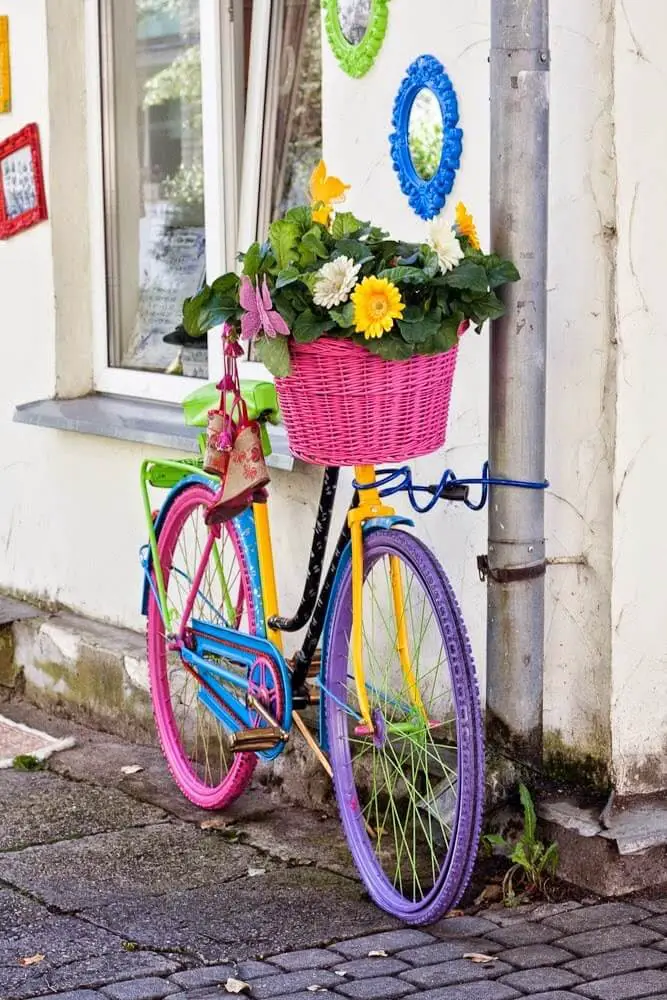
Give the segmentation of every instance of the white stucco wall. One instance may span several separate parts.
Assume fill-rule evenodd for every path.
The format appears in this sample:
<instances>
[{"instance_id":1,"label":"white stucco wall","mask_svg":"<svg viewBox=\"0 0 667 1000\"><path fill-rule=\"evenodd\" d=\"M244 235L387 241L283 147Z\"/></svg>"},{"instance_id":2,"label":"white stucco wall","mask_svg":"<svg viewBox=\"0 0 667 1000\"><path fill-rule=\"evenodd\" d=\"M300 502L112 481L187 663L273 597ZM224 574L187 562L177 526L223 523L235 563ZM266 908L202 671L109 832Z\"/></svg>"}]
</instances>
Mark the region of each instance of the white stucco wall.
<instances>
[{"instance_id":1,"label":"white stucco wall","mask_svg":"<svg viewBox=\"0 0 667 1000\"><path fill-rule=\"evenodd\" d=\"M667 90L663 69L663 55L667 38L667 8L650 0L618 1L615 54L616 140L618 175L618 309L617 446L614 482L614 528L612 723L614 764L619 788L628 793L667 787L667 643L664 636L665 592L662 569L667 552L667 538L664 531L665 429L667 422L664 377L667 366L667 343L663 300L665 281L663 221L667 216L667 193L662 170L667 154L667 129L662 108Z\"/></svg>"},{"instance_id":2,"label":"white stucco wall","mask_svg":"<svg viewBox=\"0 0 667 1000\"><path fill-rule=\"evenodd\" d=\"M664 161L667 130L660 128L658 57L667 26L667 13L656 13L652 0L632 0L630 26L620 0L560 0L552 5L552 141L547 472L553 486L547 501L548 554L560 561L548 572L545 723L552 748L567 745L594 756L606 755L613 731L614 761L621 788L632 789L640 762L660 757L667 730L663 644L654 623L661 621L661 587L643 582L657 576L662 538L652 471L660 466L663 340L659 332L661 261L648 239L667 199L656 165ZM144 447L12 424L15 404L52 395L56 384L82 391L91 379L87 322L75 323L77 287L83 300L89 294L85 270L70 265L62 217L0 244L0 324L5 352L0 378L0 587L59 601L93 617L140 628L138 548L145 538L136 479ZM388 145L393 98L408 64L427 51L443 60L457 89L465 137L463 163L449 208L462 198L476 214L483 242L488 241L488 0L392 0L387 40L374 68L360 82L345 77L324 45L324 151L329 168L351 184L348 207L408 239L424 231L401 192L391 166ZM41 128L48 197L63 189L63 143L49 122L67 94L73 108L85 106L84 93L59 90L53 51L50 105L45 0L5 0L12 40L14 111L0 118L0 138L35 120ZM415 463L418 480L435 480L447 463L461 475L477 473L487 453L488 333L463 339L445 453ZM460 596L484 686L485 589L476 576L475 556L486 549L486 516L444 506L419 521L418 530L439 554ZM281 596L286 610L297 603L316 502L318 471L275 474L274 535L282 573ZM616 164L618 168L618 310L619 370L616 374L614 293ZM665 784L664 763L643 779L646 788ZM58 152L58 177L50 178L50 148ZM612 525L615 534L612 629ZM72 143L71 156L78 163L85 152ZM82 226L81 215L71 214L70 226ZM613 482L615 436L618 452Z\"/></svg>"},{"instance_id":3,"label":"white stucco wall","mask_svg":"<svg viewBox=\"0 0 667 1000\"><path fill-rule=\"evenodd\" d=\"M604 755L609 746L611 481L613 406L606 408L605 381L608 377L613 251L606 227L614 224L614 180L611 120L611 64L613 31L609 0L561 0L552 6L552 131L547 472L553 486L547 501L548 554L574 562L549 568L547 591L547 634L545 676L545 724L553 750L563 741L585 754ZM488 245L489 154L488 103L488 55L490 40L490 4L485 0L420 0L419 4L393 2L386 42L372 71L359 82L342 74L330 52L325 52L326 159L332 171L341 174L353 186L348 199L352 209L406 238L419 238L426 225L412 212L393 172L388 146L393 98L409 63L421 53L433 53L444 63L458 92L464 139L463 163L446 212L462 199L476 215L483 242ZM450 432L445 454L416 463L418 476L434 478L448 464L460 475L476 475L487 455L488 330L481 336L467 335L462 347L450 419ZM484 686L486 593L476 574L475 556L486 550L486 515L444 507L421 521L418 529L437 550L460 595ZM580 249L573 267L573 248Z\"/></svg>"}]
</instances>

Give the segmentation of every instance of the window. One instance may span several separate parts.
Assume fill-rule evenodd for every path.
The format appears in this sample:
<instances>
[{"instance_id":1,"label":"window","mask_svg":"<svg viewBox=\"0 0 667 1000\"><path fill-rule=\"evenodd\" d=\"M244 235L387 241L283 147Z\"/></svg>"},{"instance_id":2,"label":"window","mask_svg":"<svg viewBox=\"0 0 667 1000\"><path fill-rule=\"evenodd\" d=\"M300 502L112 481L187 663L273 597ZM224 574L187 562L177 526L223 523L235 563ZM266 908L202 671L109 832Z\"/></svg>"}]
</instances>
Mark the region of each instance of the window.
<instances>
[{"instance_id":1,"label":"window","mask_svg":"<svg viewBox=\"0 0 667 1000\"><path fill-rule=\"evenodd\" d=\"M94 9L93 35L99 56L98 124L102 132L99 243L95 271L100 263L107 280L99 290L98 326L105 328L96 350L96 388L166 399L180 399L192 385L177 376L216 377L217 334L195 344L188 342L180 323L182 299L195 292L204 278L235 266L236 251L264 234L272 216L305 199L308 178L321 153L321 33L320 0L88 0Z\"/></svg>"}]
</instances>

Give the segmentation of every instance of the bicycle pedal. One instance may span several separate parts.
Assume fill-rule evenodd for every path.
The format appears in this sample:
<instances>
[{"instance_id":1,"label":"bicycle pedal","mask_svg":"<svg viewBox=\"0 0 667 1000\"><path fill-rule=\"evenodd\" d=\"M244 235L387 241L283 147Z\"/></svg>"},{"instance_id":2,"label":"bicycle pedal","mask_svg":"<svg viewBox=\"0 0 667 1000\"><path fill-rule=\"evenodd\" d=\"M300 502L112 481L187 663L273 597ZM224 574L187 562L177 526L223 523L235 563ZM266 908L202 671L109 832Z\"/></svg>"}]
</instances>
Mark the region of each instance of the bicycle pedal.
<instances>
[{"instance_id":1,"label":"bicycle pedal","mask_svg":"<svg viewBox=\"0 0 667 1000\"><path fill-rule=\"evenodd\" d=\"M284 733L279 727L264 727L241 730L233 734L231 738L231 749L233 753L267 751L273 749L284 740Z\"/></svg>"}]
</instances>

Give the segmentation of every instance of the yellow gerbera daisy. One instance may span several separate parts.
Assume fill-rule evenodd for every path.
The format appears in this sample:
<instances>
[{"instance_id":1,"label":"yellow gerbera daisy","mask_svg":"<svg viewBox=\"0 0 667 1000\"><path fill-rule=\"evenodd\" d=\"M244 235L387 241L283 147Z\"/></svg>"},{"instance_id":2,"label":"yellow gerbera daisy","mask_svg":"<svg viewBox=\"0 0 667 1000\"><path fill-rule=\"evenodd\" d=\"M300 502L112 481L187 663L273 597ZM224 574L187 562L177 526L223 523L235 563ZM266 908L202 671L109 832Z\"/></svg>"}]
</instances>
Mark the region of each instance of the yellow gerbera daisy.
<instances>
[{"instance_id":1,"label":"yellow gerbera daisy","mask_svg":"<svg viewBox=\"0 0 667 1000\"><path fill-rule=\"evenodd\" d=\"M400 319L405 308L398 288L387 279L370 276L363 279L356 287L351 296L354 307L354 320L356 332L363 333L366 339L378 338L391 329L395 319Z\"/></svg>"},{"instance_id":2,"label":"yellow gerbera daisy","mask_svg":"<svg viewBox=\"0 0 667 1000\"><path fill-rule=\"evenodd\" d=\"M467 238L473 249L480 250L480 243L475 223L473 217L467 210L466 206L461 202L456 206L456 223L458 230L460 236Z\"/></svg>"},{"instance_id":3,"label":"yellow gerbera daisy","mask_svg":"<svg viewBox=\"0 0 667 1000\"><path fill-rule=\"evenodd\" d=\"M332 204L344 201L345 191L351 186L345 184L338 178L334 176L327 176L325 162L321 160L314 169L310 181L310 192L313 209L312 220L327 226L332 212Z\"/></svg>"}]
</instances>

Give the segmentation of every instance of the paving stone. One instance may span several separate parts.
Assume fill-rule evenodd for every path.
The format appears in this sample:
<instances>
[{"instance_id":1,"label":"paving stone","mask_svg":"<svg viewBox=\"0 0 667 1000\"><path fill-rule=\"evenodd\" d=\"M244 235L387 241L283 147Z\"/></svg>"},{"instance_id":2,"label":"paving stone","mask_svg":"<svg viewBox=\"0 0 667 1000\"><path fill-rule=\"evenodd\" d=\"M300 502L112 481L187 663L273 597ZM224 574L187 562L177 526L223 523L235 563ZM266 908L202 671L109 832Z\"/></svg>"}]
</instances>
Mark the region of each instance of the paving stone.
<instances>
[{"instance_id":1,"label":"paving stone","mask_svg":"<svg viewBox=\"0 0 667 1000\"><path fill-rule=\"evenodd\" d=\"M594 1000L632 1000L650 996L667 989L667 972L662 970L645 970L604 979L577 987L577 992Z\"/></svg>"},{"instance_id":2,"label":"paving stone","mask_svg":"<svg viewBox=\"0 0 667 1000\"><path fill-rule=\"evenodd\" d=\"M19 893L9 889L0 889L0 942L6 943L9 937L23 935L28 928L47 922L51 919L51 915L45 907Z\"/></svg>"},{"instance_id":3,"label":"paving stone","mask_svg":"<svg viewBox=\"0 0 667 1000\"><path fill-rule=\"evenodd\" d=\"M46 962L27 968L0 968L0 996L5 1000L20 1000L45 994L61 993L102 986L131 979L153 976L166 976L178 970L178 964L164 956L143 952L125 952L121 950L117 953L112 953L73 962L54 969L49 967Z\"/></svg>"},{"instance_id":4,"label":"paving stone","mask_svg":"<svg viewBox=\"0 0 667 1000\"><path fill-rule=\"evenodd\" d=\"M530 919L540 921L555 916L559 916L582 908L582 903L571 900L557 903L544 903L535 905L530 915Z\"/></svg>"},{"instance_id":5,"label":"paving stone","mask_svg":"<svg viewBox=\"0 0 667 1000\"><path fill-rule=\"evenodd\" d=\"M497 977L513 971L511 967L501 962L494 962L486 964L476 964L468 960L461 959L413 969L401 974L401 978L421 987L432 987L445 986Z\"/></svg>"},{"instance_id":6,"label":"paving stone","mask_svg":"<svg viewBox=\"0 0 667 1000\"><path fill-rule=\"evenodd\" d=\"M645 927L634 925L622 925L560 938L554 942L556 947L560 947L582 957L587 957L610 951L634 947L651 945L660 940L660 936L656 931L652 931Z\"/></svg>"},{"instance_id":7,"label":"paving stone","mask_svg":"<svg viewBox=\"0 0 667 1000\"><path fill-rule=\"evenodd\" d=\"M340 956L329 950L316 948L312 948L270 957L269 962L287 971L297 971L305 969L313 969L326 968L334 965L340 961Z\"/></svg>"},{"instance_id":8,"label":"paving stone","mask_svg":"<svg viewBox=\"0 0 667 1000\"><path fill-rule=\"evenodd\" d=\"M178 972L170 977L170 982L182 990L192 990L215 986L226 981L231 976L236 976L238 966L230 963L225 965L199 967Z\"/></svg>"},{"instance_id":9,"label":"paving stone","mask_svg":"<svg viewBox=\"0 0 667 1000\"><path fill-rule=\"evenodd\" d=\"M502 927L498 927L487 936L506 947L521 947L525 946L550 943L562 935L562 932L545 924L530 922L519 922Z\"/></svg>"},{"instance_id":10,"label":"paving stone","mask_svg":"<svg viewBox=\"0 0 667 1000\"><path fill-rule=\"evenodd\" d=\"M480 917L463 916L454 918L446 918L429 927L429 932L439 937L447 938L454 937L473 937L486 935L491 931L495 930L496 926L493 922Z\"/></svg>"},{"instance_id":11,"label":"paving stone","mask_svg":"<svg viewBox=\"0 0 667 1000\"><path fill-rule=\"evenodd\" d=\"M410 994L410 1000L514 1000L522 995L512 988L494 981L480 981L474 983L462 984L452 987L445 987L418 993ZM579 996L574 1000L582 1000Z\"/></svg>"},{"instance_id":12,"label":"paving stone","mask_svg":"<svg viewBox=\"0 0 667 1000\"><path fill-rule=\"evenodd\" d=\"M667 954L657 950L638 947L605 953L567 963L565 967L586 980L596 980L635 970L657 968L667 965Z\"/></svg>"},{"instance_id":13,"label":"paving stone","mask_svg":"<svg viewBox=\"0 0 667 1000\"><path fill-rule=\"evenodd\" d=\"M655 916L643 922L642 926L647 927L658 932L664 936L667 936L667 912L663 915Z\"/></svg>"},{"instance_id":14,"label":"paving stone","mask_svg":"<svg viewBox=\"0 0 667 1000\"><path fill-rule=\"evenodd\" d=\"M544 944L525 946L502 952L499 958L520 969L530 969L542 966L558 965L572 959L571 953L563 949Z\"/></svg>"},{"instance_id":15,"label":"paving stone","mask_svg":"<svg viewBox=\"0 0 667 1000\"><path fill-rule=\"evenodd\" d=\"M355 982L348 983L341 981L337 988L340 993L355 1000L382 1000L405 996L414 992L414 988L408 983L388 977L361 979Z\"/></svg>"},{"instance_id":16,"label":"paving stone","mask_svg":"<svg viewBox=\"0 0 667 1000\"><path fill-rule=\"evenodd\" d=\"M219 964L323 945L343 937L390 929L398 925L398 921L372 905L360 883L312 866L267 869L267 874L256 878L237 878L212 892L209 885L181 892L164 890L159 896L138 892L134 899L85 911L89 919L150 949L175 948L214 964ZM234 852L240 845L230 845Z\"/></svg>"},{"instance_id":17,"label":"paving stone","mask_svg":"<svg viewBox=\"0 0 667 1000\"><path fill-rule=\"evenodd\" d=\"M640 921L646 918L646 912L635 906L626 903L616 902L581 908L569 912L552 915L546 918L546 923L559 929L569 935L602 928L622 925Z\"/></svg>"},{"instance_id":18,"label":"paving stone","mask_svg":"<svg viewBox=\"0 0 667 1000\"><path fill-rule=\"evenodd\" d=\"M506 926L510 924L523 922L532 918L532 914L535 910L536 904L532 904L513 908L508 908L501 904L495 904L494 906L484 911L484 919L487 919L499 926Z\"/></svg>"},{"instance_id":19,"label":"paving stone","mask_svg":"<svg viewBox=\"0 0 667 1000\"><path fill-rule=\"evenodd\" d=\"M337 951L349 958L367 957L370 950L383 950L389 953L398 952L410 948L434 943L434 936L418 930L404 929L369 935L351 940L343 941L331 946Z\"/></svg>"},{"instance_id":20,"label":"paving stone","mask_svg":"<svg viewBox=\"0 0 667 1000\"><path fill-rule=\"evenodd\" d=\"M171 994L180 992L178 986L166 980L153 977L148 977L118 983L101 988L101 992L112 1000L161 1000Z\"/></svg>"},{"instance_id":21,"label":"paving stone","mask_svg":"<svg viewBox=\"0 0 667 1000\"><path fill-rule=\"evenodd\" d=\"M472 952L490 954L494 954L502 950L502 946L495 942L484 939L456 939L447 941L441 941L423 947L405 950L396 954L397 958L412 965L419 966L424 966L459 958L463 958L464 954Z\"/></svg>"},{"instance_id":22,"label":"paving stone","mask_svg":"<svg viewBox=\"0 0 667 1000\"><path fill-rule=\"evenodd\" d=\"M178 1000L205 1000L212 996L219 996L219 988L230 978L235 978L253 983L255 979L277 974L280 970L266 963L257 961L248 961L239 963L232 963L216 966L197 967L171 977L170 981L176 988L185 992L179 994Z\"/></svg>"},{"instance_id":23,"label":"paving stone","mask_svg":"<svg viewBox=\"0 0 667 1000\"><path fill-rule=\"evenodd\" d=\"M51 996L50 1000L101 1000L101 994L95 991L83 989L84 990L76 990L57 994Z\"/></svg>"},{"instance_id":24,"label":"paving stone","mask_svg":"<svg viewBox=\"0 0 667 1000\"><path fill-rule=\"evenodd\" d=\"M664 939L658 942L653 946L660 950L664 952L667 952L667 939Z\"/></svg>"},{"instance_id":25,"label":"paving stone","mask_svg":"<svg viewBox=\"0 0 667 1000\"><path fill-rule=\"evenodd\" d=\"M369 957L350 961L336 966L333 971L337 974L342 972L357 979L362 979L395 975L409 968L407 964L396 957L391 958L377 957Z\"/></svg>"},{"instance_id":26,"label":"paving stone","mask_svg":"<svg viewBox=\"0 0 667 1000\"><path fill-rule=\"evenodd\" d=\"M640 898L635 900L635 903L641 907L641 908L657 914L667 914L667 892L664 897L660 898L648 899Z\"/></svg>"},{"instance_id":27,"label":"paving stone","mask_svg":"<svg viewBox=\"0 0 667 1000\"><path fill-rule=\"evenodd\" d=\"M258 1000L270 997L274 997L299 991L308 991L308 987L316 985L327 987L340 984L341 980L330 971L322 969L304 970L288 973L279 973L253 981L252 986L252 996Z\"/></svg>"},{"instance_id":28,"label":"paving stone","mask_svg":"<svg viewBox=\"0 0 667 1000\"><path fill-rule=\"evenodd\" d=\"M563 990L581 983L581 979L573 973L563 968L543 967L527 969L504 976L501 981L505 984L526 993L530 993L536 990Z\"/></svg>"},{"instance_id":29,"label":"paving stone","mask_svg":"<svg viewBox=\"0 0 667 1000\"><path fill-rule=\"evenodd\" d=\"M271 1000L313 1000L318 997L322 1000L334 1000L338 995L330 992L329 990L323 989L316 992L306 990L279 995L271 998ZM206 998L196 998L196 1000L221 1000L230 996L229 994L222 994L219 992ZM184 996L177 999L179 1000L190 1000ZM241 994L242 998L247 994ZM580 996L577 1000L581 1000Z\"/></svg>"},{"instance_id":30,"label":"paving stone","mask_svg":"<svg viewBox=\"0 0 667 1000\"><path fill-rule=\"evenodd\" d=\"M3 818L0 834L0 851L15 851L33 845L78 837L140 825L159 822L166 818L163 811L144 804L113 789L95 787L87 784L72 782L46 771L28 773L9 769L0 771L0 814Z\"/></svg>"},{"instance_id":31,"label":"paving stone","mask_svg":"<svg viewBox=\"0 0 667 1000\"><path fill-rule=\"evenodd\" d=\"M530 1000L580 1000L580 995L567 991L554 990L537 994L531 994Z\"/></svg>"},{"instance_id":32,"label":"paving stone","mask_svg":"<svg viewBox=\"0 0 667 1000\"><path fill-rule=\"evenodd\" d=\"M45 954L50 968L56 968L78 961L109 953L115 953L122 958L121 938L86 922L72 917L59 917L47 913L48 921L44 920L4 939L0 935L0 966L16 967L22 957L40 953ZM35 968L36 975L42 971Z\"/></svg>"},{"instance_id":33,"label":"paving stone","mask_svg":"<svg viewBox=\"0 0 667 1000\"><path fill-rule=\"evenodd\" d=\"M249 866L256 863L256 852L239 844L230 844L217 835L207 834L190 825L169 823L128 829L33 847L14 853L0 855L0 878L62 910L88 910L108 903L117 908L120 901L155 894L172 894L195 887L210 887L245 875Z\"/></svg>"}]
</instances>

